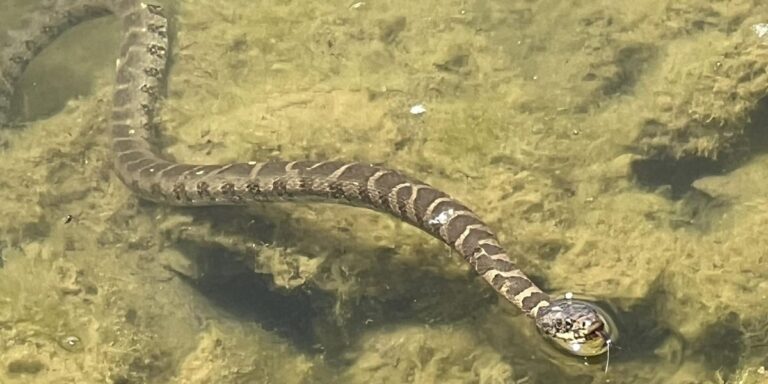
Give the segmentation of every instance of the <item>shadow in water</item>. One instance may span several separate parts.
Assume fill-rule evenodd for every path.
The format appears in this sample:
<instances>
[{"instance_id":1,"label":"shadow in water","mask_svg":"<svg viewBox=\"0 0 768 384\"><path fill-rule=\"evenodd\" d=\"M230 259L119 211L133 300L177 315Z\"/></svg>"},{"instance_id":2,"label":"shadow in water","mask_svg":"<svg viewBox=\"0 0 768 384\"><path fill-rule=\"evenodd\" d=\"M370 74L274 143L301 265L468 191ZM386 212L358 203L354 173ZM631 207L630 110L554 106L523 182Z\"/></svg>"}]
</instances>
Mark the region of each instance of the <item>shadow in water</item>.
<instances>
[{"instance_id":1,"label":"shadow in water","mask_svg":"<svg viewBox=\"0 0 768 384\"><path fill-rule=\"evenodd\" d=\"M667 186L671 187L671 197L674 199L679 199L692 189L691 184L696 180L702 177L710 175L720 174L724 172L723 166L720 162L704 158L690 157L677 159L656 158L636 160L631 165L633 174L637 183L641 186L647 188L657 188L663 186Z\"/></svg>"},{"instance_id":2,"label":"shadow in water","mask_svg":"<svg viewBox=\"0 0 768 384\"><path fill-rule=\"evenodd\" d=\"M670 186L672 193L671 197L677 199L682 197L692 189L691 185L695 180L707 176L724 174L738 167L748 161L754 155L768 152L768 96L756 103L755 109L750 113L749 122L744 128L744 133L742 137L729 142L717 159L690 156L678 158L666 157L649 157L635 161L630 165L637 184L646 188L657 188L661 186Z\"/></svg>"},{"instance_id":3,"label":"shadow in water","mask_svg":"<svg viewBox=\"0 0 768 384\"><path fill-rule=\"evenodd\" d=\"M641 362L646 366L677 366L681 364L687 347L684 339L665 323L662 306L665 294L664 290L659 287L652 290L650 294L624 311L616 311L614 315L621 333L615 349L611 357L612 362L618 364L625 362Z\"/></svg>"},{"instance_id":4,"label":"shadow in water","mask_svg":"<svg viewBox=\"0 0 768 384\"><path fill-rule=\"evenodd\" d=\"M206 272L195 279L180 275L180 277L223 310L239 318L257 322L265 329L291 341L294 346L308 351L315 342L312 321L316 315L310 297L310 291L297 289L285 293L272 289L271 276L254 273L248 266L238 260L239 256L222 247L208 244L204 245L188 242L182 242L177 245L182 253L199 264L199 269Z\"/></svg>"}]
</instances>

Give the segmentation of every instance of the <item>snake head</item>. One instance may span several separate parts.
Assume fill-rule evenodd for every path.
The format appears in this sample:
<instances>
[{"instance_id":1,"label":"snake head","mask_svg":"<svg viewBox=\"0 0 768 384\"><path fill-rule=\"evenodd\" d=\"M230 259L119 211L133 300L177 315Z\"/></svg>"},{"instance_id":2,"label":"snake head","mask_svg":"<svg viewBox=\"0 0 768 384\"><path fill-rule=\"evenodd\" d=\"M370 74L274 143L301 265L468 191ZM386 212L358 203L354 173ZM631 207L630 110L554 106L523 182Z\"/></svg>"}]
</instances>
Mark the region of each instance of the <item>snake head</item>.
<instances>
[{"instance_id":1,"label":"snake head","mask_svg":"<svg viewBox=\"0 0 768 384\"><path fill-rule=\"evenodd\" d=\"M536 324L542 334L560 348L574 355L587 357L600 355L607 351L611 343L612 322L607 318L607 314L601 310L595 305L585 301L568 298L553 301L549 306L540 309L536 316Z\"/></svg>"}]
</instances>

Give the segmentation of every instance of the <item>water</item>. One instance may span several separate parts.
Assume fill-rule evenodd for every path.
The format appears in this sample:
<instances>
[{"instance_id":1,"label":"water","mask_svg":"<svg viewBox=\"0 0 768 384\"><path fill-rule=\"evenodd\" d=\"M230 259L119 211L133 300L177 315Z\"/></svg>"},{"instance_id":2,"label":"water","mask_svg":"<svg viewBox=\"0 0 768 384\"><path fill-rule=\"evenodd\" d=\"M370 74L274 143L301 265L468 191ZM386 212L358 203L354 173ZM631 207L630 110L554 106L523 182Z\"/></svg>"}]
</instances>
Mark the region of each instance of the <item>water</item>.
<instances>
[{"instance_id":1,"label":"water","mask_svg":"<svg viewBox=\"0 0 768 384\"><path fill-rule=\"evenodd\" d=\"M378 214L346 207L266 204L248 209L177 209L140 202L111 174L106 126L114 61L120 37L113 19L93 21L64 36L34 62L24 79L14 109L27 124L0 130L0 199L0 382L5 383L704 383L759 383L768 381L768 287L765 131L766 45L758 27L768 21L768 7L748 1L431 1L295 2L231 0L171 2L174 54L161 141L167 154L186 161L211 163L268 158L354 159L388 165L416 176L468 202L494 227L528 273L552 292L571 291L598 298L614 307L622 332L606 374L603 360L590 365L553 352L512 305L502 301L446 248L414 229ZM0 30L17 26L32 2L1 0Z\"/></svg>"}]
</instances>

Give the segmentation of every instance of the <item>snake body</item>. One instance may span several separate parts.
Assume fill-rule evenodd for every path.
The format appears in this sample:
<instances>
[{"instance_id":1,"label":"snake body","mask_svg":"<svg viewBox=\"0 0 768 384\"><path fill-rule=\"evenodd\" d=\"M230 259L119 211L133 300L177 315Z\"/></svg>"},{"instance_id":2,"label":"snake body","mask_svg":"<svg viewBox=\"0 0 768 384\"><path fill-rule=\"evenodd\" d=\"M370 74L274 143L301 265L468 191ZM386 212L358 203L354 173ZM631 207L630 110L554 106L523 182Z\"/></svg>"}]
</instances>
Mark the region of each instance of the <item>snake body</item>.
<instances>
[{"instance_id":1,"label":"snake body","mask_svg":"<svg viewBox=\"0 0 768 384\"><path fill-rule=\"evenodd\" d=\"M117 64L111 123L115 173L128 187L144 199L179 206L242 205L255 201L306 200L354 205L384 212L415 226L452 247L502 296L532 318L544 335L561 342L578 355L594 355L602 353L609 340L606 321L591 306L570 300L553 300L530 280L508 256L491 229L468 207L445 193L398 171L360 162L320 161L275 161L204 165L178 163L162 158L150 143L154 127L158 101L163 93L169 49L166 20L160 7L134 0L53 0L32 14L22 29L9 32L10 40L0 51L0 124L9 121L9 109L15 85L30 61L50 42L69 27L91 18L112 14L122 20L123 40Z\"/></svg>"}]
</instances>

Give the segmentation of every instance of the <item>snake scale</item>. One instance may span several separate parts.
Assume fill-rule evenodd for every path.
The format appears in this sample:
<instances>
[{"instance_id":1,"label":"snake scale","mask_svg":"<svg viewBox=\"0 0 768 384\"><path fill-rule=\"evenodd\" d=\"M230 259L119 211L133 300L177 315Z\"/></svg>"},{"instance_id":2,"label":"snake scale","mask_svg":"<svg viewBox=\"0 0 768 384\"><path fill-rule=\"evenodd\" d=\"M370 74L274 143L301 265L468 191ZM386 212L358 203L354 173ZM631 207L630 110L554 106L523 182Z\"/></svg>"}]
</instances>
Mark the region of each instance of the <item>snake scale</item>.
<instances>
[{"instance_id":1,"label":"snake scale","mask_svg":"<svg viewBox=\"0 0 768 384\"><path fill-rule=\"evenodd\" d=\"M10 121L10 105L16 84L30 61L55 38L70 27L91 18L112 14L121 19L123 40L117 63L112 112L110 120L115 171L120 180L141 197L151 201L180 206L244 205L254 201L305 200L353 205L384 212L415 226L457 250L485 281L502 296L532 318L542 334L572 354L586 356L601 355L611 343L609 324L602 313L589 303L568 298L554 300L534 284L515 264L505 252L491 229L468 207L441 191L395 170L358 162L324 161L275 161L204 165L178 163L162 158L150 143L158 104L164 89L169 48L167 22L160 6L143 3L137 0L51 0L26 17L27 21L21 29L9 32L9 39L0 52L0 125Z\"/></svg>"}]
</instances>

